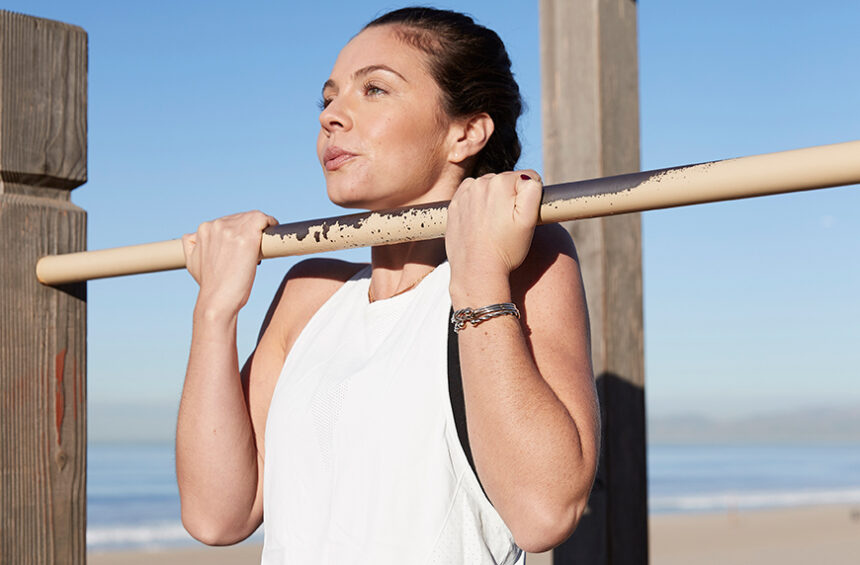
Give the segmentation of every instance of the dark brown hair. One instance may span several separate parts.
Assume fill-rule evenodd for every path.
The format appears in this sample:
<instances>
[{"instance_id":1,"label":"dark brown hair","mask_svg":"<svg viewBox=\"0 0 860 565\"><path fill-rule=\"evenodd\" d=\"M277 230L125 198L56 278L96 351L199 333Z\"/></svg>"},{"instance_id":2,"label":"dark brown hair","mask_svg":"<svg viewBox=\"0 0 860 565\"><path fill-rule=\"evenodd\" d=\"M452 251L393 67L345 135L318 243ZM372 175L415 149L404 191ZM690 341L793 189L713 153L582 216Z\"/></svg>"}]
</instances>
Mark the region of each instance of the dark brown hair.
<instances>
[{"instance_id":1,"label":"dark brown hair","mask_svg":"<svg viewBox=\"0 0 860 565\"><path fill-rule=\"evenodd\" d=\"M476 177L489 173L497 173L513 169L519 159L521 147L516 127L523 105L518 86L511 71L511 62L503 43L495 32L474 22L472 18L461 13L425 7L407 7L384 14L367 24L364 29L386 25L396 25L402 39L428 56L430 73L442 91L442 105L448 116L458 118L486 112L494 121L494 131L486 145L477 156L469 174Z\"/></svg>"}]
</instances>

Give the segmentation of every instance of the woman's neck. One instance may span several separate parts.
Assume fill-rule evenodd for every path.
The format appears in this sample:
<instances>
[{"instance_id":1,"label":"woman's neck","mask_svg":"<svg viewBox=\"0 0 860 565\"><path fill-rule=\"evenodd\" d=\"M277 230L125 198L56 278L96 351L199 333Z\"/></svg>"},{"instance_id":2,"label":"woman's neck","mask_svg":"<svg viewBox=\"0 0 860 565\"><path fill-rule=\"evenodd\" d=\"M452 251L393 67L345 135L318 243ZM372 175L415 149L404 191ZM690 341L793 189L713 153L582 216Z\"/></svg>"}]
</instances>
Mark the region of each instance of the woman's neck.
<instances>
[{"instance_id":1,"label":"woman's neck","mask_svg":"<svg viewBox=\"0 0 860 565\"><path fill-rule=\"evenodd\" d=\"M382 300L408 290L415 286L428 274L446 259L444 239L440 238L433 240L410 242L384 246L373 247L371 251L372 269L372 274L370 286L370 294L374 300Z\"/></svg>"}]
</instances>

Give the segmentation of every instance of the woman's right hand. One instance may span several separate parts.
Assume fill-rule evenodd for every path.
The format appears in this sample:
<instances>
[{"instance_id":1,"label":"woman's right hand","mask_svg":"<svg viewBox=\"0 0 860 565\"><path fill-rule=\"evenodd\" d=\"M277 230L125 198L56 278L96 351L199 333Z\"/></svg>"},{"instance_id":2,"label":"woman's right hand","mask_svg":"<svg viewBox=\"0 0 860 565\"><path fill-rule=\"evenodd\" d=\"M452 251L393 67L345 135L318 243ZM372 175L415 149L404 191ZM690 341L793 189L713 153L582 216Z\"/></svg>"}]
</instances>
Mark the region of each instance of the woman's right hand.
<instances>
[{"instance_id":1,"label":"woman's right hand","mask_svg":"<svg viewBox=\"0 0 860 565\"><path fill-rule=\"evenodd\" d=\"M203 305L207 308L235 314L243 307L249 298L257 267L261 258L260 252L263 229L278 224L276 219L259 211L251 211L223 217L200 225L195 233L183 235L182 242L188 271L200 286L198 305Z\"/></svg>"}]
</instances>

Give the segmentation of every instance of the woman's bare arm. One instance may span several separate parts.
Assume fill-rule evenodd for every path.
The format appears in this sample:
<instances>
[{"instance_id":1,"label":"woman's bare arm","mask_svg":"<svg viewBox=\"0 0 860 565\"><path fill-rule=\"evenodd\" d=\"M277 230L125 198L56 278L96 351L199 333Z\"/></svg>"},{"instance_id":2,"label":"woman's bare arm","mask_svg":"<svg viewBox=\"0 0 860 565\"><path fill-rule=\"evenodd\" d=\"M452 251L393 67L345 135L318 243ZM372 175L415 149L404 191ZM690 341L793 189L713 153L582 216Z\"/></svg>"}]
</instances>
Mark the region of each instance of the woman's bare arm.
<instances>
[{"instance_id":1,"label":"woman's bare arm","mask_svg":"<svg viewBox=\"0 0 860 565\"><path fill-rule=\"evenodd\" d=\"M518 546L530 551L543 551L561 543L572 531L584 510L596 470L599 441L599 417L590 359L587 314L578 264L570 237L559 226L544 226L534 231L534 241L529 245L534 224L527 221L510 222L513 193L508 201L499 195L513 189L509 175L488 183L485 178L455 197L456 204L453 214L449 211L449 247L459 246L460 250L448 253L452 261L451 297L455 309L515 301L523 314L522 321L506 315L459 332L460 358L469 436L476 469L488 496L513 533ZM539 198L539 191L528 196L528 208ZM506 257L511 248L518 248L510 262ZM524 257L522 245L531 250Z\"/></svg>"},{"instance_id":2,"label":"woman's bare arm","mask_svg":"<svg viewBox=\"0 0 860 565\"><path fill-rule=\"evenodd\" d=\"M512 301L519 305L524 318L501 317L459 332L460 357L469 435L476 469L491 501L513 532L519 546L533 552L545 551L567 539L582 514L595 474L599 441L599 418L588 348L587 317L578 268L570 249L559 249L558 237L539 228L533 255L508 281L485 281L480 290L472 293L463 305L481 305Z\"/></svg>"},{"instance_id":3,"label":"woman's bare arm","mask_svg":"<svg viewBox=\"0 0 860 565\"><path fill-rule=\"evenodd\" d=\"M254 276L248 277L247 270L255 268L259 245L252 254L238 240L250 239L249 248L254 248L253 233L264 226L260 218L232 217L231 225L203 225L185 244L191 248L189 255L189 270L201 286L195 310L191 349L177 425L176 465L184 526L196 538L210 545L231 544L246 538L260 525L263 513L262 495L265 423L274 388L284 360L295 338L316 310L356 268L333 261L306 261L295 266L285 278L266 316L257 346L240 372L236 347L236 321L239 310L247 299ZM231 280L220 280L223 273L230 273ZM234 282L244 276L245 286ZM195 251L204 256L194 261ZM207 255L207 247L217 251Z\"/></svg>"},{"instance_id":4,"label":"woman's bare arm","mask_svg":"<svg viewBox=\"0 0 860 565\"><path fill-rule=\"evenodd\" d=\"M183 241L188 269L200 286L194 313L191 347L177 423L176 467L184 526L193 536L207 544L229 544L248 536L259 524L262 512L255 512L259 474L254 432L240 374L236 342L237 318L250 293L256 271L262 230L275 220L258 212L248 212L201 224L196 233L185 236ZM271 356L264 342L271 343L264 335L256 352L258 363Z\"/></svg>"}]
</instances>

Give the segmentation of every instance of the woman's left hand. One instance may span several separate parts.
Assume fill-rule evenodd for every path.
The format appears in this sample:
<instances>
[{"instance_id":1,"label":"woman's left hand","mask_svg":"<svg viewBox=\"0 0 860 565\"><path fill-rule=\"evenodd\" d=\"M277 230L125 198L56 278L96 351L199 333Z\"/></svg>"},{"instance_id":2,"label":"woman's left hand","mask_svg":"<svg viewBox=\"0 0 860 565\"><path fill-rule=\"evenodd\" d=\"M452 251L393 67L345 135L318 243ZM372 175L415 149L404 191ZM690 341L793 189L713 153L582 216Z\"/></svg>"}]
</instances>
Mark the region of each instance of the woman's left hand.
<instances>
[{"instance_id":1,"label":"woman's left hand","mask_svg":"<svg viewBox=\"0 0 860 565\"><path fill-rule=\"evenodd\" d=\"M476 179L468 178L462 182L449 205L446 239L446 250L452 273L452 285L454 273L459 279L479 282L490 277L508 277L510 273L522 264L528 253L538 216L542 192L542 183L537 171L524 170L486 175Z\"/></svg>"}]
</instances>

